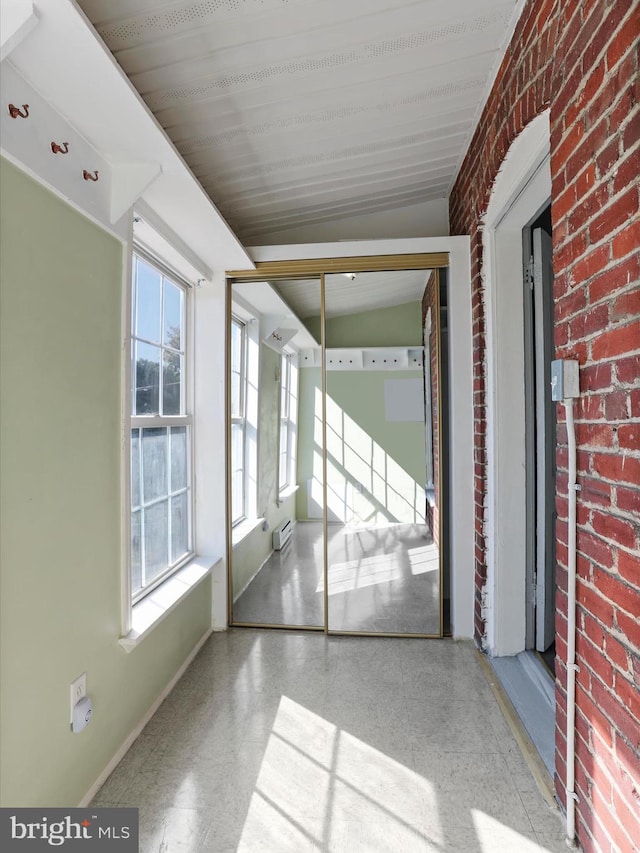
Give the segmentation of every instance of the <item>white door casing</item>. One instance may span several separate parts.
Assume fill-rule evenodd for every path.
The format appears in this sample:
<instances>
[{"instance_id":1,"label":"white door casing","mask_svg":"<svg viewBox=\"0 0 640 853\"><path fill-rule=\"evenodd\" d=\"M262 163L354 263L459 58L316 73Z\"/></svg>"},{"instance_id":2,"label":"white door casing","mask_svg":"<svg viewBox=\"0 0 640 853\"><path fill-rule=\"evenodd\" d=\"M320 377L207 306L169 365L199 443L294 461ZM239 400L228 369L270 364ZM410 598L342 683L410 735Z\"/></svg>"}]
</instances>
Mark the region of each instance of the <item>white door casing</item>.
<instances>
[{"instance_id":1,"label":"white door casing","mask_svg":"<svg viewBox=\"0 0 640 853\"><path fill-rule=\"evenodd\" d=\"M548 202L551 192L549 157L549 114L546 110L529 124L511 146L494 183L486 215L483 236L483 282L486 318L487 482L485 533L487 545L486 632L485 643L491 655L514 655L524 650L526 629L526 479L524 372L524 331L522 230Z\"/></svg>"}]
</instances>

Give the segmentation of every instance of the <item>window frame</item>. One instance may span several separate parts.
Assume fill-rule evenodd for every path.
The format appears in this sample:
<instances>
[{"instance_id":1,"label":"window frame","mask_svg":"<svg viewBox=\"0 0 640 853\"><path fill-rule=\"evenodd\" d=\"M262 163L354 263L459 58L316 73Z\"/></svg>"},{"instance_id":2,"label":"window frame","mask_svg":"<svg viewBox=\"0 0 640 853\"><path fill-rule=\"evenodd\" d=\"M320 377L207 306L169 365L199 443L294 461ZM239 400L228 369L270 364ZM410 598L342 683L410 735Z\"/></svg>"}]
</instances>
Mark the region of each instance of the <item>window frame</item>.
<instances>
[{"instance_id":1,"label":"window frame","mask_svg":"<svg viewBox=\"0 0 640 853\"><path fill-rule=\"evenodd\" d=\"M129 281L128 320L129 386L127 390L128 491L127 512L128 516L127 561L128 580L127 589L129 607L134 607L195 557L194 488L193 343L192 337L193 319L192 288L184 278L135 243L132 247ZM161 330L163 305L166 281L180 289L183 297L181 325L181 350L165 346L162 340L156 344L136 335L137 310L138 260L157 271L161 277L160 312ZM158 409L163 409L163 369L165 352L179 352L181 361L180 414L136 414L136 341L157 346L161 354L158 383L159 393ZM169 559L167 567L139 590L133 591L133 512L140 511L142 521L145 510L163 501L167 501L167 551ZM167 429L166 450L167 482L166 494L146 503L141 501L133 507L133 436L135 430L139 430L139 465L142 466L142 438L144 429ZM179 494L187 494L187 550L175 561L171 562L171 498ZM176 490L169 489L171 431L171 427L186 427L186 486ZM144 523L140 527L141 573L143 564L144 544ZM142 479L140 487L142 499Z\"/></svg>"},{"instance_id":2,"label":"window frame","mask_svg":"<svg viewBox=\"0 0 640 853\"><path fill-rule=\"evenodd\" d=\"M240 348L239 394L239 405L237 415L233 411L233 390L231 389L230 399L231 407L230 415L231 445L231 520L232 529L240 524L248 518L247 505L247 398L248 364L247 352L248 344L248 335L247 322L232 312L231 321L231 330L236 325L240 330L241 339ZM233 426L242 426L242 450L241 454L242 466L238 469L233 469ZM233 515L233 493L234 477L238 470L241 470L242 495L240 515ZM230 364L230 375L232 375L232 364Z\"/></svg>"},{"instance_id":3,"label":"window frame","mask_svg":"<svg viewBox=\"0 0 640 853\"><path fill-rule=\"evenodd\" d=\"M293 354L284 349L281 354L280 371L279 431L278 436L278 494L290 488L292 479L292 437L291 408L291 379ZM282 466L282 431L286 430L286 447L284 452L285 460L285 475L284 482L281 476Z\"/></svg>"}]
</instances>

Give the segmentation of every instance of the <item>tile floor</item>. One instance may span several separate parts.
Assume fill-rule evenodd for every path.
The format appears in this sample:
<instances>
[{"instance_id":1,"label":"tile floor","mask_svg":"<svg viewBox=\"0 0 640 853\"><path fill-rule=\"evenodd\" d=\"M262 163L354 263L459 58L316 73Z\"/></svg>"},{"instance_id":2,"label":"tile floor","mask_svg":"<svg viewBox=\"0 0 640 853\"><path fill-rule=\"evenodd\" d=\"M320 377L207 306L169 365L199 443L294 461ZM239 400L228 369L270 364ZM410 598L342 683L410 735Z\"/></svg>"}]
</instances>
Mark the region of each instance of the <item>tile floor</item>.
<instances>
[{"instance_id":1,"label":"tile floor","mask_svg":"<svg viewBox=\"0 0 640 853\"><path fill-rule=\"evenodd\" d=\"M322 634L235 629L213 635L93 801L96 806L120 804L139 807L142 853L278 853L316 851L351 853L548 853L565 850L561 817L546 805L498 707L470 643L436 640L329 637Z\"/></svg>"},{"instance_id":2,"label":"tile floor","mask_svg":"<svg viewBox=\"0 0 640 853\"><path fill-rule=\"evenodd\" d=\"M440 629L439 555L425 525L407 523L373 527L332 524L328 525L328 621L330 630L385 633L411 633L437 635ZM282 551L275 551L235 603L233 615L235 622L254 624L258 623L294 626L324 626L323 529L321 522L298 521L289 542Z\"/></svg>"}]
</instances>

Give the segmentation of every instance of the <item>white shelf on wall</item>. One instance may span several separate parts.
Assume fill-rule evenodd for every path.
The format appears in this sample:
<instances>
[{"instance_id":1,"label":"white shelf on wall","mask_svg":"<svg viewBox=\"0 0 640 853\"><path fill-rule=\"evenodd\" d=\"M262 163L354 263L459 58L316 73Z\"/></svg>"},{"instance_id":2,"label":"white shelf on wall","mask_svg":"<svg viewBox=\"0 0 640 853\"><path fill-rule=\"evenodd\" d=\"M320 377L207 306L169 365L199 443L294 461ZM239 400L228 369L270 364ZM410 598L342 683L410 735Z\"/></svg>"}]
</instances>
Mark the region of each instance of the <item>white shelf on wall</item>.
<instances>
[{"instance_id":1,"label":"white shelf on wall","mask_svg":"<svg viewBox=\"0 0 640 853\"><path fill-rule=\"evenodd\" d=\"M312 348L305 348L300 350L299 359L299 368L312 367L317 367L321 366L321 349L317 346Z\"/></svg>"},{"instance_id":2,"label":"white shelf on wall","mask_svg":"<svg viewBox=\"0 0 640 853\"><path fill-rule=\"evenodd\" d=\"M364 355L361 349L348 348L340 349L326 349L326 370L359 370L363 369L364 363Z\"/></svg>"},{"instance_id":3,"label":"white shelf on wall","mask_svg":"<svg viewBox=\"0 0 640 853\"><path fill-rule=\"evenodd\" d=\"M423 369L423 347L380 347L378 348L331 348L326 350L326 370L380 370L382 371Z\"/></svg>"},{"instance_id":4,"label":"white shelf on wall","mask_svg":"<svg viewBox=\"0 0 640 853\"><path fill-rule=\"evenodd\" d=\"M374 370L422 370L424 359L424 351L422 347L380 347L376 348L327 348L326 353L326 367L327 371ZM321 367L321 348L316 348L300 350L300 367Z\"/></svg>"}]
</instances>

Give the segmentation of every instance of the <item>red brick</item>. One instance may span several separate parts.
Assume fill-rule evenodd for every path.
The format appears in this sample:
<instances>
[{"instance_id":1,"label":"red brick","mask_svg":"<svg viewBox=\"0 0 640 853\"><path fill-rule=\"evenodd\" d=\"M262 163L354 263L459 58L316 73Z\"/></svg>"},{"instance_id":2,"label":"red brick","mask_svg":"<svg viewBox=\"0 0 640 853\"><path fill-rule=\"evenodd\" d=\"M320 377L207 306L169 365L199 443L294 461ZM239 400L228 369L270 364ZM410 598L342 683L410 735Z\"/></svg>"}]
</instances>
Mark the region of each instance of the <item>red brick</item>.
<instances>
[{"instance_id":1,"label":"red brick","mask_svg":"<svg viewBox=\"0 0 640 853\"><path fill-rule=\"evenodd\" d=\"M633 220L618 234L613 237L611 244L612 260L618 260L626 256L632 252L637 252L640 245L640 220ZM637 175L637 165L630 160L633 158L629 158L631 169Z\"/></svg>"},{"instance_id":2,"label":"red brick","mask_svg":"<svg viewBox=\"0 0 640 853\"><path fill-rule=\"evenodd\" d=\"M589 226L589 236L592 243L598 242L617 228L630 220L638 211L638 189L633 187L621 197L608 206Z\"/></svg>"},{"instance_id":3,"label":"red brick","mask_svg":"<svg viewBox=\"0 0 640 853\"><path fill-rule=\"evenodd\" d=\"M611 736L611 724L602 711L593 700L593 698L580 689L578 699L577 718L581 713L590 725L590 729L597 732L603 742L607 745L610 750L613 746L613 740Z\"/></svg>"},{"instance_id":4,"label":"red brick","mask_svg":"<svg viewBox=\"0 0 640 853\"><path fill-rule=\"evenodd\" d=\"M595 504L608 507L611 503L611 486L596 478L582 477L580 480L581 489L580 494L580 500L589 504Z\"/></svg>"},{"instance_id":5,"label":"red brick","mask_svg":"<svg viewBox=\"0 0 640 853\"><path fill-rule=\"evenodd\" d=\"M617 360L615 363L616 375L619 382L625 384L629 384L637 382L640 378L640 354L638 355L633 355L629 357Z\"/></svg>"},{"instance_id":6,"label":"red brick","mask_svg":"<svg viewBox=\"0 0 640 853\"><path fill-rule=\"evenodd\" d=\"M630 584L640 589L640 555L636 552L629 553L620 549L617 554L617 570L620 577Z\"/></svg>"},{"instance_id":7,"label":"red brick","mask_svg":"<svg viewBox=\"0 0 640 853\"><path fill-rule=\"evenodd\" d=\"M619 157L620 142L616 136L610 143L606 145L602 152L596 157L596 164L599 177L602 178L612 167L617 161Z\"/></svg>"},{"instance_id":8,"label":"red brick","mask_svg":"<svg viewBox=\"0 0 640 853\"><path fill-rule=\"evenodd\" d=\"M618 355L630 353L640 349L640 318L626 325L607 330L598 338L591 343L591 359L595 361L608 359Z\"/></svg>"},{"instance_id":9,"label":"red brick","mask_svg":"<svg viewBox=\"0 0 640 853\"><path fill-rule=\"evenodd\" d=\"M636 588L622 581L618 577L600 569L594 566L593 577L593 583L601 595L620 609L624 610L627 614L636 615L640 612L640 591Z\"/></svg>"},{"instance_id":10,"label":"red brick","mask_svg":"<svg viewBox=\"0 0 640 853\"><path fill-rule=\"evenodd\" d=\"M579 398L579 416L584 419L589 420L596 420L602 417L604 411L602 395L592 395Z\"/></svg>"},{"instance_id":11,"label":"red brick","mask_svg":"<svg viewBox=\"0 0 640 853\"><path fill-rule=\"evenodd\" d=\"M585 308L586 304L586 290L583 288L576 288L566 296L556 302L555 307L555 314L556 322L576 314Z\"/></svg>"},{"instance_id":12,"label":"red brick","mask_svg":"<svg viewBox=\"0 0 640 853\"><path fill-rule=\"evenodd\" d=\"M610 387L612 382L612 363L598 363L600 364L586 365L580 370L580 386L583 393L591 391L605 389Z\"/></svg>"},{"instance_id":13,"label":"red brick","mask_svg":"<svg viewBox=\"0 0 640 853\"><path fill-rule=\"evenodd\" d=\"M565 176L567 183L573 181L582 170L585 164L592 160L600 150L604 144L608 136L607 120L604 116L596 127L590 129L588 134L586 134L580 145L566 162L565 171Z\"/></svg>"},{"instance_id":14,"label":"red brick","mask_svg":"<svg viewBox=\"0 0 640 853\"><path fill-rule=\"evenodd\" d=\"M594 423L578 423L576 430L577 443L582 447L594 446L612 448L613 446L613 425L603 422L598 422Z\"/></svg>"},{"instance_id":15,"label":"red brick","mask_svg":"<svg viewBox=\"0 0 640 853\"><path fill-rule=\"evenodd\" d=\"M617 290L626 288L640 277L640 254L636 252L618 265L605 270L593 279L589 284L589 302L593 305L604 297L609 298Z\"/></svg>"},{"instance_id":16,"label":"red brick","mask_svg":"<svg viewBox=\"0 0 640 853\"><path fill-rule=\"evenodd\" d=\"M615 639L611 634L607 634L603 647L606 655L618 668L625 672L629 672L629 654L628 649Z\"/></svg>"},{"instance_id":17,"label":"red brick","mask_svg":"<svg viewBox=\"0 0 640 853\"><path fill-rule=\"evenodd\" d=\"M605 837L612 839L607 845L601 843L600 850L614 850L618 853L636 853L635 847L628 835L624 826L619 819L608 799L602 796L597 788L593 788L591 798L595 820L604 827L607 833Z\"/></svg>"},{"instance_id":18,"label":"red brick","mask_svg":"<svg viewBox=\"0 0 640 853\"><path fill-rule=\"evenodd\" d=\"M640 451L640 423L636 423L619 425L617 431L619 447L635 451Z\"/></svg>"},{"instance_id":19,"label":"red brick","mask_svg":"<svg viewBox=\"0 0 640 853\"><path fill-rule=\"evenodd\" d=\"M640 722L640 691L635 684L633 684L624 676L616 672L615 685L615 690L618 698L628 711Z\"/></svg>"},{"instance_id":20,"label":"red brick","mask_svg":"<svg viewBox=\"0 0 640 853\"><path fill-rule=\"evenodd\" d=\"M632 290L617 297L610 307L610 317L612 321L629 318L636 316L640 316L640 287L637 287ZM640 249L640 242L637 247ZM640 340L637 345L640 347Z\"/></svg>"},{"instance_id":21,"label":"red brick","mask_svg":"<svg viewBox=\"0 0 640 853\"><path fill-rule=\"evenodd\" d=\"M577 177L574 184L577 198L581 199L588 195L593 189L596 184L596 178L595 165L592 160Z\"/></svg>"},{"instance_id":22,"label":"red brick","mask_svg":"<svg viewBox=\"0 0 640 853\"><path fill-rule=\"evenodd\" d=\"M601 304L578 315L570 321L569 327L572 340L579 340L588 337L600 331L608 325L609 307L605 304Z\"/></svg>"},{"instance_id":23,"label":"red brick","mask_svg":"<svg viewBox=\"0 0 640 853\"><path fill-rule=\"evenodd\" d=\"M568 240L562 244L558 243L556 249L555 247L553 262L556 273L568 266L583 256L587 248L586 230L576 234L572 231Z\"/></svg>"},{"instance_id":24,"label":"red brick","mask_svg":"<svg viewBox=\"0 0 640 853\"><path fill-rule=\"evenodd\" d=\"M609 454L593 452L593 469L595 473L607 480L629 483L636 485L640 482L640 460L627 455Z\"/></svg>"},{"instance_id":25,"label":"red brick","mask_svg":"<svg viewBox=\"0 0 640 853\"><path fill-rule=\"evenodd\" d=\"M578 206L568 219L568 226L571 231L577 231L602 210L609 200L609 189L606 183L597 184L591 193L584 199L578 198ZM585 277L582 271L576 272L574 279L576 283L592 275L603 267L609 256L609 246L599 248L599 255L593 265L593 269L590 269ZM590 238L592 243L596 242L591 235L591 229L589 229Z\"/></svg>"},{"instance_id":26,"label":"red brick","mask_svg":"<svg viewBox=\"0 0 640 853\"><path fill-rule=\"evenodd\" d=\"M633 10L633 3L629 5L632 10L623 26L617 32L612 42L607 49L606 56L607 69L611 71L624 54L636 43L638 35L638 27L637 10Z\"/></svg>"},{"instance_id":27,"label":"red brick","mask_svg":"<svg viewBox=\"0 0 640 853\"><path fill-rule=\"evenodd\" d=\"M640 650L640 620L638 620L637 615L630 616L622 610L617 610L615 614L615 621L619 629L629 643ZM640 740L639 745L640 748Z\"/></svg>"},{"instance_id":28,"label":"red brick","mask_svg":"<svg viewBox=\"0 0 640 853\"><path fill-rule=\"evenodd\" d=\"M638 174L637 160L638 152L636 151L628 156L615 170L612 187L614 195L618 195L629 185L634 186L637 180ZM631 220L628 225L627 228L637 227L637 220Z\"/></svg>"},{"instance_id":29,"label":"red brick","mask_svg":"<svg viewBox=\"0 0 640 853\"><path fill-rule=\"evenodd\" d=\"M552 199L552 220L554 223L558 222L573 209L576 203L576 193L575 184L571 184L557 199ZM586 237L582 236L583 243L586 243ZM562 268L565 263L561 263Z\"/></svg>"},{"instance_id":30,"label":"red brick","mask_svg":"<svg viewBox=\"0 0 640 853\"><path fill-rule=\"evenodd\" d=\"M596 679L592 679L592 695L594 700L603 712L605 716L609 718L617 729L621 731L633 731L637 726L637 722L624 706L618 698L614 695L600 682Z\"/></svg>"},{"instance_id":31,"label":"red brick","mask_svg":"<svg viewBox=\"0 0 640 853\"><path fill-rule=\"evenodd\" d=\"M632 840L640 838L640 813L637 808L633 808L624 798L620 796L615 786L612 791L614 812L620 825L626 832L628 840L626 850L632 853L636 853L638 847Z\"/></svg>"},{"instance_id":32,"label":"red brick","mask_svg":"<svg viewBox=\"0 0 640 853\"><path fill-rule=\"evenodd\" d=\"M628 548L632 548L636 547L637 537L637 529L630 521L618 518L610 513L605 514L597 510L592 510L591 515L591 521L594 531L602 537L608 540L611 540Z\"/></svg>"},{"instance_id":33,"label":"red brick","mask_svg":"<svg viewBox=\"0 0 640 853\"><path fill-rule=\"evenodd\" d=\"M623 132L622 137L623 151L631 151L637 144L640 137L640 112L636 112L634 116L630 119Z\"/></svg>"},{"instance_id":34,"label":"red brick","mask_svg":"<svg viewBox=\"0 0 640 853\"><path fill-rule=\"evenodd\" d=\"M624 420L628 419L629 415L628 399L629 397L628 393L624 391L614 391L604 396L604 408L605 416L609 421ZM609 446L613 447L613 440Z\"/></svg>"},{"instance_id":35,"label":"red brick","mask_svg":"<svg viewBox=\"0 0 640 853\"><path fill-rule=\"evenodd\" d=\"M634 801L638 810L638 814L640 814L640 788L634 790L634 777L637 777L637 769L640 765L640 731L635 731L636 741L632 746L620 737L616 737L615 748L615 754L618 764L623 772L623 792L630 801ZM625 780L627 784L625 788L624 784Z\"/></svg>"},{"instance_id":36,"label":"red brick","mask_svg":"<svg viewBox=\"0 0 640 853\"><path fill-rule=\"evenodd\" d=\"M576 654L579 665L585 664L594 675L601 681L610 688L613 688L614 682L613 668L602 652L586 639L581 633L577 632L576 637Z\"/></svg>"},{"instance_id":37,"label":"red brick","mask_svg":"<svg viewBox=\"0 0 640 853\"><path fill-rule=\"evenodd\" d=\"M585 612L580 620L584 634L596 647L602 648L604 644L606 635L604 627L589 614Z\"/></svg>"},{"instance_id":38,"label":"red brick","mask_svg":"<svg viewBox=\"0 0 640 853\"><path fill-rule=\"evenodd\" d=\"M584 125L580 122L576 122L570 129L566 136L559 145L555 146L554 156L561 162L566 162L575 151L580 144L584 136Z\"/></svg>"},{"instance_id":39,"label":"red brick","mask_svg":"<svg viewBox=\"0 0 640 853\"><path fill-rule=\"evenodd\" d=\"M618 99L613 109L610 113L610 129L618 129L624 125L628 119L634 107L637 100L637 75L632 71L625 82L623 73L618 74L620 94ZM625 62L620 70L621 73L627 63Z\"/></svg>"},{"instance_id":40,"label":"red brick","mask_svg":"<svg viewBox=\"0 0 640 853\"><path fill-rule=\"evenodd\" d=\"M592 615L604 624L612 624L614 609L612 604L600 595L598 591L593 588L588 586L579 578L577 584L576 600L578 605L584 610Z\"/></svg>"}]
</instances>

